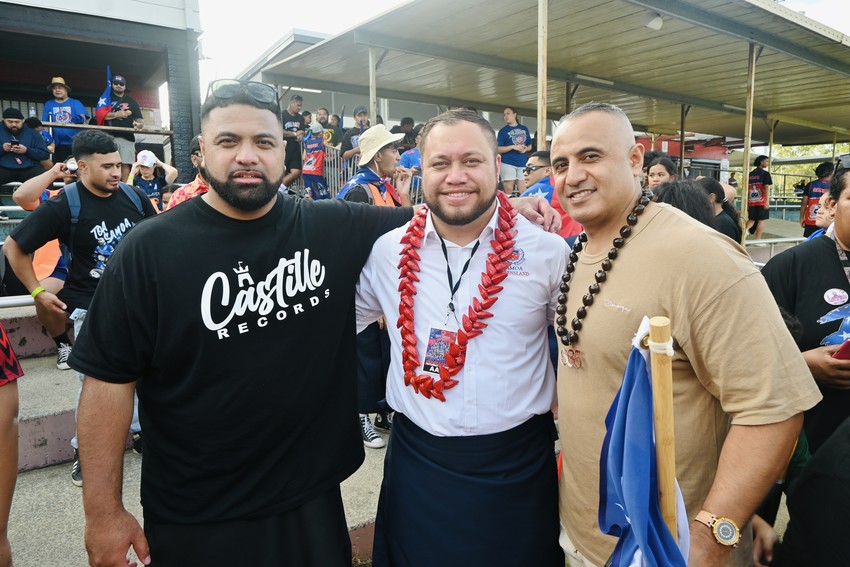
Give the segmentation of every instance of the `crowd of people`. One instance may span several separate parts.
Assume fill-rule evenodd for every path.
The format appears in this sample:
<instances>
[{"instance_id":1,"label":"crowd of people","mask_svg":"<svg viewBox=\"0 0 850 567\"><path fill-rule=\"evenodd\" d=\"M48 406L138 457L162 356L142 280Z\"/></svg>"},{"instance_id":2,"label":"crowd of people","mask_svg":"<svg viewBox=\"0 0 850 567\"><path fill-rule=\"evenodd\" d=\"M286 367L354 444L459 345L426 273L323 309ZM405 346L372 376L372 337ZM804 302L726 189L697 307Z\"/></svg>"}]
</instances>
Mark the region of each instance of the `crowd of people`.
<instances>
[{"instance_id":1,"label":"crowd of people","mask_svg":"<svg viewBox=\"0 0 850 567\"><path fill-rule=\"evenodd\" d=\"M99 129L53 136L53 162L44 136L7 108L1 164L22 162L14 200L30 212L2 246L11 266L60 352L57 366L77 369L81 382L72 481L83 488L88 556L93 566L127 565L127 550L158 566L260 564L350 566L352 553L338 484L360 466L368 449L388 445L376 428L391 433L377 512L373 565L535 565L600 567L608 562L617 540L598 528L600 458L608 410L620 386L633 336L645 315L665 315L672 321L676 469L690 524L690 565L821 565L841 558L823 510L843 497L849 361L835 356L850 333L849 174L820 166L801 210L809 241L774 257L760 273L740 244L744 228L734 205L736 189L710 178L682 179L668 156L646 156L624 111L605 103L584 104L558 123L549 151L535 149L531 133L507 106L498 132L473 109L450 110L419 125L407 118L390 130L358 105L347 130L324 107L307 113L298 94L281 109L275 88L255 81L213 81L201 111L201 133L189 143L195 179L176 187L177 170L148 150L126 158L120 141ZM121 498L122 455L129 430L143 459L144 528L124 509ZM791 522L781 547L759 507L779 480L786 482ZM0 382L0 448L11 446L19 366L8 362ZM753 232L761 234L771 179L760 155L746 189ZM322 170L325 146L337 145L354 172L333 200ZM5 529L15 470L0 467L0 567L11 563ZM68 84L56 76L50 86L57 101L71 108ZM106 120L133 119L132 104L105 115ZM285 192L301 176L308 198ZM420 185L425 205L411 204L411 187ZM559 473L552 445L557 438L564 463ZM800 474L785 473L793 453Z\"/></svg>"}]
</instances>

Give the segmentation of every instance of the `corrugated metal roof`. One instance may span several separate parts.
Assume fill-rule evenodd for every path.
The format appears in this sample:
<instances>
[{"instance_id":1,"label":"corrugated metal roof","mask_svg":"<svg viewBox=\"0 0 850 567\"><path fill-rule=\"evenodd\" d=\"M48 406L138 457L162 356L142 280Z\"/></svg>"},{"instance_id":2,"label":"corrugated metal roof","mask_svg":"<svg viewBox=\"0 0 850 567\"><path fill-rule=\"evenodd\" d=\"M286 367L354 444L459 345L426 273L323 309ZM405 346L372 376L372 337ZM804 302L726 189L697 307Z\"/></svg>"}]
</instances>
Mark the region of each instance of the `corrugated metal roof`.
<instances>
[{"instance_id":1,"label":"corrugated metal roof","mask_svg":"<svg viewBox=\"0 0 850 567\"><path fill-rule=\"evenodd\" d=\"M554 119L566 113L567 83L576 88L575 104L601 99L622 106L638 129L666 134L679 130L681 104L691 105L685 129L736 138L743 138L748 53L750 40L762 48L756 67L754 140L768 141L770 120L779 120L774 139L781 144L830 143L836 130L840 140L850 139L850 38L768 0L570 0L549 2L548 115ZM471 105L483 110L501 111L504 105L516 106L527 117L537 114L537 2L533 0L416 0L287 58L263 67L262 79L283 85L358 93L368 93L368 49L378 49L377 87L379 97L454 105ZM663 27L655 32L644 25L655 13L663 15Z\"/></svg>"}]
</instances>

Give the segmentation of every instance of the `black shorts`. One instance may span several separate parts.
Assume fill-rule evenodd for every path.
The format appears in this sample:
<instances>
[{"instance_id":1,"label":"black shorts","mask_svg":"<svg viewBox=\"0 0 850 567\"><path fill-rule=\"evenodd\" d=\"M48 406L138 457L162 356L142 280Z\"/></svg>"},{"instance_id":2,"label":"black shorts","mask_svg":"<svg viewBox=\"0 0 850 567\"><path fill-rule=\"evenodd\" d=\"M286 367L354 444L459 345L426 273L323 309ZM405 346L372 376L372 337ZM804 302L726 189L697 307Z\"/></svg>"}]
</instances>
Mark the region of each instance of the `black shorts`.
<instances>
[{"instance_id":1,"label":"black shorts","mask_svg":"<svg viewBox=\"0 0 850 567\"><path fill-rule=\"evenodd\" d=\"M769 210L764 206L748 206L748 220L761 221L769 219Z\"/></svg>"},{"instance_id":2,"label":"black shorts","mask_svg":"<svg viewBox=\"0 0 850 567\"><path fill-rule=\"evenodd\" d=\"M306 567L352 567L352 553L340 490L336 487L327 493L281 515L264 518L228 521L210 524L179 525L157 523L146 517L144 528L151 552L151 567L184 567L194 565L208 567L256 566L279 565Z\"/></svg>"},{"instance_id":3,"label":"black shorts","mask_svg":"<svg viewBox=\"0 0 850 567\"><path fill-rule=\"evenodd\" d=\"M301 151L301 144L297 142L294 138L287 139L287 144L285 154L285 163L286 171L289 172L293 170L301 170L303 165Z\"/></svg>"}]
</instances>

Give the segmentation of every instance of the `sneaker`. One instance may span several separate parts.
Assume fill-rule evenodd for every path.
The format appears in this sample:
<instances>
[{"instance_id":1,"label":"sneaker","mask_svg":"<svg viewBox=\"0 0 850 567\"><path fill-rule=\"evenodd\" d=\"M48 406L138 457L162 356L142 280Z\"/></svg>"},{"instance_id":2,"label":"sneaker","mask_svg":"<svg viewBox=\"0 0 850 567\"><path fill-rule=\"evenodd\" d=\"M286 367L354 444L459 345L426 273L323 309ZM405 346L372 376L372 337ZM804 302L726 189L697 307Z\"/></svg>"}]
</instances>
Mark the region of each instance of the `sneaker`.
<instances>
[{"instance_id":1,"label":"sneaker","mask_svg":"<svg viewBox=\"0 0 850 567\"><path fill-rule=\"evenodd\" d=\"M363 442L366 447L373 448L381 448L385 446L385 442L381 436L376 432L370 419L367 414L360 414L360 423Z\"/></svg>"},{"instance_id":2,"label":"sneaker","mask_svg":"<svg viewBox=\"0 0 850 567\"><path fill-rule=\"evenodd\" d=\"M378 412L376 416L374 423L374 427L383 431L390 432L392 428L392 413L382 413Z\"/></svg>"},{"instance_id":3,"label":"sneaker","mask_svg":"<svg viewBox=\"0 0 850 567\"><path fill-rule=\"evenodd\" d=\"M74 456L74 461L72 466L71 475L71 479L73 484L78 487L82 487L83 481L80 462L79 459L78 451L79 450L75 449Z\"/></svg>"},{"instance_id":4,"label":"sneaker","mask_svg":"<svg viewBox=\"0 0 850 567\"><path fill-rule=\"evenodd\" d=\"M132 437L133 441L133 452L140 455L143 454L142 433L134 433Z\"/></svg>"},{"instance_id":5,"label":"sneaker","mask_svg":"<svg viewBox=\"0 0 850 567\"><path fill-rule=\"evenodd\" d=\"M57 349L57 360L56 365L58 369L63 370L67 370L71 368L68 364L68 360L71 354L72 350L72 345L65 343L60 343Z\"/></svg>"}]
</instances>

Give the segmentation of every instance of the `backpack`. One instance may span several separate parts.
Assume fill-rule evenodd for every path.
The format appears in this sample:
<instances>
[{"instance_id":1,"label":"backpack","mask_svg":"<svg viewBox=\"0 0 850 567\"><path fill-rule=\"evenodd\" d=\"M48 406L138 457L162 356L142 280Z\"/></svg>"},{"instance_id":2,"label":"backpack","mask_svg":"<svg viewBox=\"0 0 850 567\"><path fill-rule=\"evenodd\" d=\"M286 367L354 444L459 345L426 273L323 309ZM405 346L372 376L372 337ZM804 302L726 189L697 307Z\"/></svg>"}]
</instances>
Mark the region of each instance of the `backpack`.
<instances>
[{"instance_id":1,"label":"backpack","mask_svg":"<svg viewBox=\"0 0 850 567\"><path fill-rule=\"evenodd\" d=\"M70 209L70 225L68 243L72 245L74 241L74 236L79 217L81 206L79 190L76 182L65 186L64 190ZM134 205L141 217L146 217L141 199L134 189L125 183L120 182L119 186L122 193L126 195ZM71 245L65 248L65 260L69 270L72 258Z\"/></svg>"}]
</instances>

